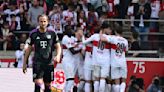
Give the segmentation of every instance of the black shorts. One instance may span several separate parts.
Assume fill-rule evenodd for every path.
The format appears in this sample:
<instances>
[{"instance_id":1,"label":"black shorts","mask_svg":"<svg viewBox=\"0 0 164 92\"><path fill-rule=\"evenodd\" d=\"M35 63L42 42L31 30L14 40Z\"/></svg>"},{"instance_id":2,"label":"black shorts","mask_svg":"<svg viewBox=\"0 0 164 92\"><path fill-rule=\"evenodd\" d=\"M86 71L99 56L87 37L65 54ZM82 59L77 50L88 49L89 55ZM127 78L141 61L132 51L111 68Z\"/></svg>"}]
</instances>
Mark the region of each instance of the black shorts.
<instances>
[{"instance_id":1,"label":"black shorts","mask_svg":"<svg viewBox=\"0 0 164 92\"><path fill-rule=\"evenodd\" d=\"M33 64L33 82L36 78L37 79L43 78L44 82L48 82L49 83L54 80L54 65L40 64Z\"/></svg>"}]
</instances>

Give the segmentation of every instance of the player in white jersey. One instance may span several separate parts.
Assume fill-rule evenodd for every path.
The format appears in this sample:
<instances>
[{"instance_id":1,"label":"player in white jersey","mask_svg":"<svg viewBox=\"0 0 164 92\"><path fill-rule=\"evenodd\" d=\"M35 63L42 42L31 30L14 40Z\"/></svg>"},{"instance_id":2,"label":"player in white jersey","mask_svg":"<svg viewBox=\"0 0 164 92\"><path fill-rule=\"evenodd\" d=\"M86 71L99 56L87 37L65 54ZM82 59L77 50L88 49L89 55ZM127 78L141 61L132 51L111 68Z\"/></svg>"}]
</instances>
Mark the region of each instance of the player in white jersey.
<instances>
[{"instance_id":1,"label":"player in white jersey","mask_svg":"<svg viewBox=\"0 0 164 92\"><path fill-rule=\"evenodd\" d=\"M107 35L105 33L106 30L108 30L108 25L102 25L101 28L101 33L97 34L95 34L90 37L86 40L83 39L83 43L86 44L91 42L92 41L93 48L92 55L92 60L94 65L94 69L93 73L94 72L93 76L95 77L94 86L94 92L104 92L105 90L106 79L109 73L109 69L110 65L109 60L110 62L110 49L109 51L110 46L109 43L103 42L100 40L100 35L104 35L102 36L107 37ZM99 82L100 80L100 84Z\"/></svg>"},{"instance_id":2,"label":"player in white jersey","mask_svg":"<svg viewBox=\"0 0 164 92\"><path fill-rule=\"evenodd\" d=\"M76 86L78 87L77 92L82 92L84 87L85 82L84 79L84 70L83 72L84 69L83 68L84 62L82 53L78 53L74 55L75 61L74 65L75 64L77 68L77 73L79 80L79 84ZM81 33L82 35L83 33L83 31L81 27L79 26L81 25L77 25L76 29L77 27L77 29L75 33L75 37L71 39L73 39L75 43L75 48L73 49L78 50L85 48L84 47L82 43L80 43L82 39Z\"/></svg>"},{"instance_id":3,"label":"player in white jersey","mask_svg":"<svg viewBox=\"0 0 164 92\"><path fill-rule=\"evenodd\" d=\"M111 44L111 58L112 56L111 63L111 78L114 79L115 83L115 85L113 85L113 91L116 92L125 92L125 88L126 86L125 82L127 77L127 66L126 59L125 55L127 50L128 52L128 41L124 38L122 36L122 31L120 27L117 27L115 31L115 34L117 35L113 36L109 36L106 38L102 36L101 35L101 40L104 41L110 42ZM120 78L122 79L120 84Z\"/></svg>"},{"instance_id":4,"label":"player in white jersey","mask_svg":"<svg viewBox=\"0 0 164 92\"><path fill-rule=\"evenodd\" d=\"M73 87L74 83L74 80L75 74L77 70L77 66L75 65L75 61L74 54L78 53L82 50L81 49L77 50L73 49L75 48L75 41L73 39L72 34L72 30L70 29L71 27L67 25L65 29L65 31L66 29L65 34L62 40L63 52L63 56L62 63L63 67L66 77L66 81L65 90L64 88L65 92L70 92L72 87Z\"/></svg>"}]
</instances>

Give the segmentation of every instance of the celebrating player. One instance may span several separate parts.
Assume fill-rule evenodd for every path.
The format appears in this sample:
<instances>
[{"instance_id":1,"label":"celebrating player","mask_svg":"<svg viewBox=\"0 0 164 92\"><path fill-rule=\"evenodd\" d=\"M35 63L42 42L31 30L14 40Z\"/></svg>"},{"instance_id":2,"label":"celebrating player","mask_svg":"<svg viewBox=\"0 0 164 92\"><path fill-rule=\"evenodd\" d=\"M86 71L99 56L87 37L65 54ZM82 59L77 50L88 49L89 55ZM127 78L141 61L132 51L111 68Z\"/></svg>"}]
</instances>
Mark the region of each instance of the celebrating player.
<instances>
[{"instance_id":1,"label":"celebrating player","mask_svg":"<svg viewBox=\"0 0 164 92\"><path fill-rule=\"evenodd\" d=\"M125 88L126 86L125 82L127 77L127 65L125 55L126 51L128 51L128 41L124 38L122 36L122 31L120 27L116 27L115 34L117 35L113 36L108 36L107 38L103 36L101 36L101 41L110 42L111 44L111 58L112 56L111 63L111 78L114 80L115 84L113 86L113 91L116 92L125 92ZM121 84L120 81L120 77L121 79Z\"/></svg>"}]
</instances>

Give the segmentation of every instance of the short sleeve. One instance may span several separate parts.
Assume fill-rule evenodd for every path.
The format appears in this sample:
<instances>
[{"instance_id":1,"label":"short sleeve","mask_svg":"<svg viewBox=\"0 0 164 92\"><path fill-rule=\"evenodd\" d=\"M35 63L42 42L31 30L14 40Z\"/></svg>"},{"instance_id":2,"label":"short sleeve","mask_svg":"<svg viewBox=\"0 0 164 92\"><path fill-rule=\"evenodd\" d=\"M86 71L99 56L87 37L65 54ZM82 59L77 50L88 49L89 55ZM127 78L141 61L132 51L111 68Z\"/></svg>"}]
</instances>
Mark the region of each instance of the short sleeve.
<instances>
[{"instance_id":1,"label":"short sleeve","mask_svg":"<svg viewBox=\"0 0 164 92\"><path fill-rule=\"evenodd\" d=\"M114 36L109 35L108 37L107 35L107 39L109 43L115 44L115 40Z\"/></svg>"},{"instance_id":2,"label":"short sleeve","mask_svg":"<svg viewBox=\"0 0 164 92\"><path fill-rule=\"evenodd\" d=\"M59 43L59 39L56 33L54 31L54 36L55 34L53 41L54 39L54 44Z\"/></svg>"},{"instance_id":3,"label":"short sleeve","mask_svg":"<svg viewBox=\"0 0 164 92\"><path fill-rule=\"evenodd\" d=\"M67 48L72 48L73 46L72 41L71 43L71 39L66 36L64 36L62 41L62 45Z\"/></svg>"}]
</instances>

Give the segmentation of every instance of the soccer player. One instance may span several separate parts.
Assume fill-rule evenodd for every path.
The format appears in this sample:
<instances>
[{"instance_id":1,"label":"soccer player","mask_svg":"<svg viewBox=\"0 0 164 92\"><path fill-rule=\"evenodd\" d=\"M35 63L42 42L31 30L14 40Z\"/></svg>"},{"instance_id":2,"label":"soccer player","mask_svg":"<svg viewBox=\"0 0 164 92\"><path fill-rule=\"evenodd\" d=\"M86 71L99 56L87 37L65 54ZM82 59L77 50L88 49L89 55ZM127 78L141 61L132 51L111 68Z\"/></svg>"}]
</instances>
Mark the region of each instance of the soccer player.
<instances>
[{"instance_id":1,"label":"soccer player","mask_svg":"<svg viewBox=\"0 0 164 92\"><path fill-rule=\"evenodd\" d=\"M47 29L48 21L48 17L45 15L39 15L38 17L39 27L31 31L30 35L25 47L25 54L23 66L23 72L26 73L27 71L27 64L28 58L32 50L32 46L34 45L34 54L33 71L33 78L35 85L35 91L33 92L51 92L50 85L53 80L54 76L54 67L53 65L54 61L59 62L60 62L61 52L61 47L58 41L58 38L55 32L52 30ZM56 55L54 58L52 54L55 47L56 47Z\"/></svg>"},{"instance_id":2,"label":"soccer player","mask_svg":"<svg viewBox=\"0 0 164 92\"><path fill-rule=\"evenodd\" d=\"M113 36L108 36L107 38L102 36L101 37L101 41L103 41L111 43L111 58L112 56L111 63L111 78L114 80L115 84L113 86L113 91L116 92L125 92L125 88L126 86L125 82L127 77L127 66L126 59L125 55L127 50L128 52L128 41L124 38L122 36L122 31L120 27L116 27L115 34L117 35ZM121 82L120 80L121 77Z\"/></svg>"},{"instance_id":3,"label":"soccer player","mask_svg":"<svg viewBox=\"0 0 164 92\"><path fill-rule=\"evenodd\" d=\"M65 89L64 87L65 92L70 92L72 88L74 85L74 81L75 75L77 71L77 67L78 68L76 64L75 59L76 59L74 55L79 54L77 53L81 52L81 49L75 49L75 48L77 45L75 39L75 37L73 37L73 31L70 25L66 25L65 28L66 31L65 32L64 36L62 40L63 52L63 56L62 63L66 78L66 82Z\"/></svg>"},{"instance_id":4,"label":"soccer player","mask_svg":"<svg viewBox=\"0 0 164 92\"><path fill-rule=\"evenodd\" d=\"M107 26L104 22L101 27L101 33L96 33L92 35L92 36L85 40L84 39L83 37L83 44L86 44L91 42L92 41L93 48L92 55L92 59L94 66L93 76L95 77L94 86L94 92L104 92L105 90L106 79L109 73L109 69L110 63L109 65L110 57L110 50L109 52L110 47L109 43L103 42L100 40L101 35L104 35L102 36L107 37L107 35L105 34L108 28L108 24Z\"/></svg>"},{"instance_id":5,"label":"soccer player","mask_svg":"<svg viewBox=\"0 0 164 92\"><path fill-rule=\"evenodd\" d=\"M84 79L85 81L84 92L91 92L92 88L91 90L91 86L92 82L91 84L92 80L93 69L92 54L92 43L90 43L86 45L85 49L85 53L84 66Z\"/></svg>"}]
</instances>

